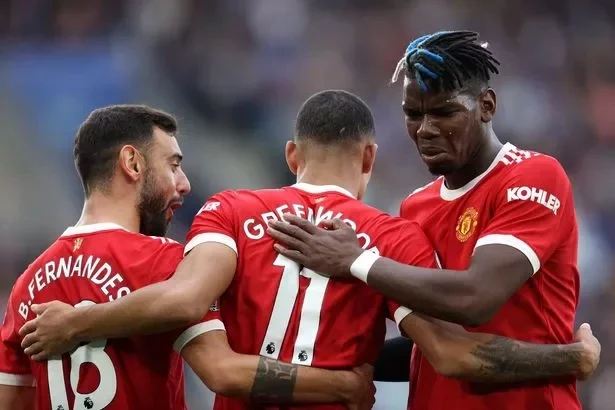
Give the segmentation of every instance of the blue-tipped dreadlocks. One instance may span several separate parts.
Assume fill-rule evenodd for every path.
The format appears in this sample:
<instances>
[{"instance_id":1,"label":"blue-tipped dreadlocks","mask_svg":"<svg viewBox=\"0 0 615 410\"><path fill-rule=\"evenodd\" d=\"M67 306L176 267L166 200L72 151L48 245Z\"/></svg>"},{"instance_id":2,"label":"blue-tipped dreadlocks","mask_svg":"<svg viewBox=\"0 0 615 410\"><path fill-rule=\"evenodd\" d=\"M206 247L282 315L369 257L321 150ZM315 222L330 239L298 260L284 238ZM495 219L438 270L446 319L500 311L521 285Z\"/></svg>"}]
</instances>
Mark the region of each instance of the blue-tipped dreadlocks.
<instances>
[{"instance_id":1,"label":"blue-tipped dreadlocks","mask_svg":"<svg viewBox=\"0 0 615 410\"><path fill-rule=\"evenodd\" d=\"M431 90L452 91L464 87L468 82L477 81L487 84L493 74L498 74L498 62L487 48L487 43L478 44L478 33L469 31L442 31L436 33L422 36L416 39L409 44L403 57L398 64L392 78L392 82L396 82L400 74L403 70L408 77L414 78L423 92Z\"/></svg>"}]
</instances>

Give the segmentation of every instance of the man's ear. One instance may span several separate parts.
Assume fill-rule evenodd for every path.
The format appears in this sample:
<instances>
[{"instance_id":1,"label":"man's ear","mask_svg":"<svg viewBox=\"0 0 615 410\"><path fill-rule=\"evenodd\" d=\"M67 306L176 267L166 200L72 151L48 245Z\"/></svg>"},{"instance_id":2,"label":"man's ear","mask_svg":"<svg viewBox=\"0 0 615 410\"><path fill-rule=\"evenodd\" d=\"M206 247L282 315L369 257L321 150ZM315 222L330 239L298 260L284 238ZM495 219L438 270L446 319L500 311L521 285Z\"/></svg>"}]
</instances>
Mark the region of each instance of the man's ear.
<instances>
[{"instance_id":1,"label":"man's ear","mask_svg":"<svg viewBox=\"0 0 615 410\"><path fill-rule=\"evenodd\" d=\"M496 101L496 95L494 90L488 87L479 97L479 105L481 117L481 121L485 123L492 121L496 111L497 102Z\"/></svg>"},{"instance_id":2,"label":"man's ear","mask_svg":"<svg viewBox=\"0 0 615 410\"><path fill-rule=\"evenodd\" d=\"M285 153L286 161L290 171L295 175L297 175L298 169L298 152L297 154L298 149L297 145L293 140L287 141L285 149Z\"/></svg>"},{"instance_id":3,"label":"man's ear","mask_svg":"<svg viewBox=\"0 0 615 410\"><path fill-rule=\"evenodd\" d=\"M120 170L125 177L134 182L138 181L141 177L145 168L144 159L137 148L131 145L125 145L120 149L118 162Z\"/></svg>"},{"instance_id":4,"label":"man's ear","mask_svg":"<svg viewBox=\"0 0 615 410\"><path fill-rule=\"evenodd\" d=\"M372 172L375 161L378 148L378 145L374 143L370 143L365 146L363 152L362 174L369 174Z\"/></svg>"}]
</instances>

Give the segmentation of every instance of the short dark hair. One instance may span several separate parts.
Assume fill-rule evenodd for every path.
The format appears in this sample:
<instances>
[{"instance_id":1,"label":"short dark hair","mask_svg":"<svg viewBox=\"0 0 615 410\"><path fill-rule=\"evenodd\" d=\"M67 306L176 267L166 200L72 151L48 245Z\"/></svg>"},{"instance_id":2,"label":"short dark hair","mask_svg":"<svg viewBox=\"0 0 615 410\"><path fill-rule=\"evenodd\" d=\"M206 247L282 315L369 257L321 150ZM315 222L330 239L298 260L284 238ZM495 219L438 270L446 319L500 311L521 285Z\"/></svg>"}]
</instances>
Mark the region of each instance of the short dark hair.
<instances>
[{"instance_id":1,"label":"short dark hair","mask_svg":"<svg viewBox=\"0 0 615 410\"><path fill-rule=\"evenodd\" d=\"M130 144L142 150L146 151L153 137L154 127L158 127L168 134L175 134L177 127L177 121L173 116L163 111L143 105L113 105L94 110L81 125L75 136L73 152L76 167L82 182L86 197L90 194L95 187L104 186L110 179L115 168L119 152L123 145Z\"/></svg>"},{"instance_id":2,"label":"short dark hair","mask_svg":"<svg viewBox=\"0 0 615 410\"><path fill-rule=\"evenodd\" d=\"M370 108L357 96L349 92L341 90L325 90L313 95L303 103L297 116L295 130L295 140L300 141L308 141L323 144L335 144L361 141L364 137L373 137L375 133L374 121Z\"/></svg>"},{"instance_id":3,"label":"short dark hair","mask_svg":"<svg viewBox=\"0 0 615 410\"><path fill-rule=\"evenodd\" d=\"M407 77L415 79L423 91L431 90L448 92L464 88L483 88L487 86L492 74L498 74L497 67L500 63L487 48L487 43L479 44L478 39L478 33L470 31L442 31L417 38L409 44L403 57L396 68L392 81L396 81L400 72L404 71Z\"/></svg>"}]
</instances>

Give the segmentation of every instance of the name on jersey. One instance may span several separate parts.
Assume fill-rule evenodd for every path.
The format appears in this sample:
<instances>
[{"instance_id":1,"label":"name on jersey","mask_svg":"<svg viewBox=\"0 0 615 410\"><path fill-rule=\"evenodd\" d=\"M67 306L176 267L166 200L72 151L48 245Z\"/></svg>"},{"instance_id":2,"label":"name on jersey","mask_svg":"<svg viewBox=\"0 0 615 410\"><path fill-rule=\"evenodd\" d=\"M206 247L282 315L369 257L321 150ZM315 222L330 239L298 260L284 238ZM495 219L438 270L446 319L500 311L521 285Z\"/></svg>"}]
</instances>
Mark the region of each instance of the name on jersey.
<instances>
[{"instance_id":1,"label":"name on jersey","mask_svg":"<svg viewBox=\"0 0 615 410\"><path fill-rule=\"evenodd\" d=\"M249 239L258 240L264 237L266 233L267 225L269 221L283 220L283 214L290 213L307 220L318 226L322 221L334 219L340 219L351 227L356 231L357 227L356 222L343 216L340 212L335 213L320 206L315 209L298 204L289 205L285 204L276 208L275 211L271 211L261 214L258 219L252 218L246 219L243 224L243 229L245 234ZM357 236L364 250L369 248L372 239L365 233L357 233ZM375 247L369 250L379 253Z\"/></svg>"},{"instance_id":2,"label":"name on jersey","mask_svg":"<svg viewBox=\"0 0 615 410\"><path fill-rule=\"evenodd\" d=\"M36 294L44 289L48 285L57 281L62 278L67 278L76 277L88 280L97 286L110 302L132 292L127 286L120 286L124 281L122 274L114 271L108 262L102 262L100 258L90 255L79 255L74 257L60 258L57 260L48 261L44 266L36 271L33 278L28 285L29 299L27 302L21 302L19 308L19 313L26 321L29 311L29 309Z\"/></svg>"},{"instance_id":3,"label":"name on jersey","mask_svg":"<svg viewBox=\"0 0 615 410\"><path fill-rule=\"evenodd\" d=\"M507 202L519 200L522 201L530 201L535 202L551 210L556 216L561 204L559 199L555 196L542 189L538 189L534 187L521 186L521 187L507 188Z\"/></svg>"}]
</instances>

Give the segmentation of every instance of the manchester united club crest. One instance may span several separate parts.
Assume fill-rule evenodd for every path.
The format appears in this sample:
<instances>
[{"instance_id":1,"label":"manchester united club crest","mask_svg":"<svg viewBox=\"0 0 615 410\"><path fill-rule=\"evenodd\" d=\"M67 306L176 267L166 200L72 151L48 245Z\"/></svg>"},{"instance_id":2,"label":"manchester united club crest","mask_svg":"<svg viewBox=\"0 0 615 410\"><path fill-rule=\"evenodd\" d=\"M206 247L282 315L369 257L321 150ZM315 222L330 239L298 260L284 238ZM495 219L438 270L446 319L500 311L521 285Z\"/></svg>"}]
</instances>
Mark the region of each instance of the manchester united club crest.
<instances>
[{"instance_id":1,"label":"manchester united club crest","mask_svg":"<svg viewBox=\"0 0 615 410\"><path fill-rule=\"evenodd\" d=\"M478 221L478 213L475 208L471 207L465 210L461 215L458 220L456 228L456 235L457 239L461 242L465 242L474 234Z\"/></svg>"}]
</instances>

